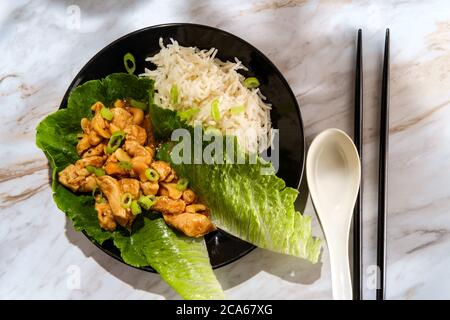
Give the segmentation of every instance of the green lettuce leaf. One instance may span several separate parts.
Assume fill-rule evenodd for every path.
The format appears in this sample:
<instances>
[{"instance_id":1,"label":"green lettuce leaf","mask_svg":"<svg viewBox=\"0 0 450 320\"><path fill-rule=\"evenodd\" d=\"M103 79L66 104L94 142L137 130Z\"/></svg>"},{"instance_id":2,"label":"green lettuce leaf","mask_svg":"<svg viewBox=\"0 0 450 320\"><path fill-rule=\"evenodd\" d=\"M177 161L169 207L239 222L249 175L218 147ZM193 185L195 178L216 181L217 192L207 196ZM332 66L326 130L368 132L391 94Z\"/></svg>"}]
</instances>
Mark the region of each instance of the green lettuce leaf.
<instances>
[{"instance_id":1,"label":"green lettuce leaf","mask_svg":"<svg viewBox=\"0 0 450 320\"><path fill-rule=\"evenodd\" d=\"M170 285L183 297L187 297L190 299L224 299L224 295L211 268L206 246L203 238L190 238L182 235L168 227L159 214L155 217L144 217L139 231L134 233L131 237L125 237L117 232L115 235L115 244L126 254L122 256L126 262L132 265L139 266L143 255L150 264L161 276Z\"/></svg>"},{"instance_id":2,"label":"green lettuce leaf","mask_svg":"<svg viewBox=\"0 0 450 320\"><path fill-rule=\"evenodd\" d=\"M97 101L102 101L106 106L118 98L131 98L152 103L153 91L153 81L126 74L112 74L102 80L95 80L89 81L77 87L70 95L67 108L58 111L46 117L37 127L36 143L39 148L43 150L51 165L53 180L52 187L54 200L57 205L72 221L76 230L83 231L91 238L100 244L109 239L120 249L123 260L132 266L143 266L150 265L161 274L162 278L170 285L185 299L224 299L223 291L212 270L203 238L193 240L178 233L168 227L160 216L151 218L145 217L140 218L141 223L135 223L131 234L125 230L118 230L114 232L105 231L99 226L92 196L87 194L76 194L67 189L58 182L57 173L68 165L75 162L79 158L76 152L77 134L82 132L80 122L83 117L92 118L90 106Z\"/></svg>"},{"instance_id":3,"label":"green lettuce leaf","mask_svg":"<svg viewBox=\"0 0 450 320\"><path fill-rule=\"evenodd\" d=\"M190 181L190 186L208 206L211 210L211 215L214 222L218 227L242 239L262 248L307 259L314 263L318 261L321 248L320 239L312 237L311 217L301 214L295 210L294 204L298 194L297 190L286 186L284 181L273 173L262 175L262 169L273 172L273 166L257 157L257 164L248 164L249 155L245 155L247 160L245 164L229 164L223 154L223 164L183 164L177 164L172 161L170 148L166 146L160 149L157 157L171 163L179 176L186 178ZM183 122L173 110L163 110L155 105L150 105L150 112L154 130L160 134L162 139L169 139L172 131L177 128L189 128L192 138L194 129ZM226 137L219 136L225 146ZM236 146L234 153L242 152ZM192 148L191 154L195 154Z\"/></svg>"}]
</instances>

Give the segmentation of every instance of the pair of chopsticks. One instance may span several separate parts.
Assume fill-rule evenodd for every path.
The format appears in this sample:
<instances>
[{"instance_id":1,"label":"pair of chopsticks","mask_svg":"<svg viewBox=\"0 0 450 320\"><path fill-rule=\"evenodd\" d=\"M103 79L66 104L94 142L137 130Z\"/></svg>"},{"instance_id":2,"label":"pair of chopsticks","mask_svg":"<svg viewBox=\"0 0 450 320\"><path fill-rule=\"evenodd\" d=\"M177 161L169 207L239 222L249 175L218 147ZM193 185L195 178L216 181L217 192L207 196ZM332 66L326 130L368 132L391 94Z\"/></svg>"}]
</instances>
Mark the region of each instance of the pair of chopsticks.
<instances>
[{"instance_id":1,"label":"pair of chopsticks","mask_svg":"<svg viewBox=\"0 0 450 320\"><path fill-rule=\"evenodd\" d=\"M386 281L385 277L386 265L386 224L387 202L387 173L389 130L389 62L390 31L386 28L384 55L381 95L380 124L379 161L378 207L377 244L377 265L379 268L378 286L376 292L376 300L385 300L385 289ZM353 225L353 296L355 300L363 300L362 275L362 210L363 206L362 197L362 191L363 181L361 178L361 183L355 207ZM358 31L356 60L355 93L354 130L354 142L359 154L362 168L363 152L363 77L362 54L362 32L360 28Z\"/></svg>"}]
</instances>

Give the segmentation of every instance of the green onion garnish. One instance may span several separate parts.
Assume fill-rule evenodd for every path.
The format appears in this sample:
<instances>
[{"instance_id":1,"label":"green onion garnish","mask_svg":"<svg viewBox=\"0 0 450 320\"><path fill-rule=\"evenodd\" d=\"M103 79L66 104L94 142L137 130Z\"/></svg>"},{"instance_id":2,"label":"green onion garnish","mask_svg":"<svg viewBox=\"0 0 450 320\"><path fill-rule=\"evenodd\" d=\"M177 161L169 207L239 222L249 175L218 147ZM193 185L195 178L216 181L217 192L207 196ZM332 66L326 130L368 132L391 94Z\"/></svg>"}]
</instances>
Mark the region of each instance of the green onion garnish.
<instances>
[{"instance_id":1,"label":"green onion garnish","mask_svg":"<svg viewBox=\"0 0 450 320\"><path fill-rule=\"evenodd\" d=\"M94 167L94 166L89 165L85 167L87 168L86 169L89 173L94 174L97 176L101 176L105 175L105 171L101 168Z\"/></svg>"},{"instance_id":2,"label":"green onion garnish","mask_svg":"<svg viewBox=\"0 0 450 320\"><path fill-rule=\"evenodd\" d=\"M250 78L246 78L243 83L246 88L251 89L258 87L260 84L257 78L253 77L248 77Z\"/></svg>"},{"instance_id":3,"label":"green onion garnish","mask_svg":"<svg viewBox=\"0 0 450 320\"><path fill-rule=\"evenodd\" d=\"M131 106L142 110L145 111L147 111L148 110L147 105L146 103L132 99L130 99L130 102L129 100Z\"/></svg>"},{"instance_id":4,"label":"green onion garnish","mask_svg":"<svg viewBox=\"0 0 450 320\"><path fill-rule=\"evenodd\" d=\"M94 166L88 165L87 167L86 165L86 169L89 173L93 174L94 173L96 168Z\"/></svg>"},{"instance_id":5,"label":"green onion garnish","mask_svg":"<svg viewBox=\"0 0 450 320\"><path fill-rule=\"evenodd\" d=\"M176 185L176 188L181 191L182 191L186 190L189 182L187 179L183 178L181 178Z\"/></svg>"},{"instance_id":6,"label":"green onion garnish","mask_svg":"<svg viewBox=\"0 0 450 320\"><path fill-rule=\"evenodd\" d=\"M105 174L105 173L104 169L100 168L96 168L94 173L95 173L96 176L104 176Z\"/></svg>"},{"instance_id":7,"label":"green onion garnish","mask_svg":"<svg viewBox=\"0 0 450 320\"><path fill-rule=\"evenodd\" d=\"M200 109L198 108L191 108L186 110L178 112L178 114L181 119L181 120L188 121L189 121L195 116L199 113Z\"/></svg>"},{"instance_id":8,"label":"green onion garnish","mask_svg":"<svg viewBox=\"0 0 450 320\"><path fill-rule=\"evenodd\" d=\"M126 161L119 161L118 166L119 164L119 167L125 170L131 170L132 168L132 164L130 162Z\"/></svg>"},{"instance_id":9,"label":"green onion garnish","mask_svg":"<svg viewBox=\"0 0 450 320\"><path fill-rule=\"evenodd\" d=\"M103 194L101 190L96 186L95 186L92 192L92 195L94 199L95 199L97 203L102 203L106 200L103 198ZM99 198L97 201L97 197L99 196Z\"/></svg>"},{"instance_id":10,"label":"green onion garnish","mask_svg":"<svg viewBox=\"0 0 450 320\"><path fill-rule=\"evenodd\" d=\"M238 106L230 108L230 111L232 115L236 115L241 113L245 111L245 106L241 105L242 106Z\"/></svg>"},{"instance_id":11,"label":"green onion garnish","mask_svg":"<svg viewBox=\"0 0 450 320\"><path fill-rule=\"evenodd\" d=\"M122 194L120 201L122 207L126 209L129 208L130 208L133 198L132 200L132 195L129 193L126 193Z\"/></svg>"},{"instance_id":12,"label":"green onion garnish","mask_svg":"<svg viewBox=\"0 0 450 320\"><path fill-rule=\"evenodd\" d=\"M109 121L111 121L113 118L113 113L108 109L110 108L104 107L103 106L100 112L101 116L105 119Z\"/></svg>"},{"instance_id":13,"label":"green onion garnish","mask_svg":"<svg viewBox=\"0 0 450 320\"><path fill-rule=\"evenodd\" d=\"M106 153L110 154L112 153L119 148L125 136L125 134L123 131L117 130L119 131L115 131L111 136L108 142L108 144L106 148Z\"/></svg>"},{"instance_id":14,"label":"green onion garnish","mask_svg":"<svg viewBox=\"0 0 450 320\"><path fill-rule=\"evenodd\" d=\"M172 105L174 105L178 104L178 89L176 84L173 84L170 91L170 97L171 97L170 101Z\"/></svg>"},{"instance_id":15,"label":"green onion garnish","mask_svg":"<svg viewBox=\"0 0 450 320\"><path fill-rule=\"evenodd\" d=\"M130 74L133 74L136 68L136 65L134 56L130 53L126 53L123 58L124 63L126 71ZM132 66L130 68L129 64L130 62Z\"/></svg>"},{"instance_id":16,"label":"green onion garnish","mask_svg":"<svg viewBox=\"0 0 450 320\"><path fill-rule=\"evenodd\" d=\"M133 215L137 215L141 213L142 213L142 209L141 208L136 200L133 200L131 203L131 211Z\"/></svg>"},{"instance_id":17,"label":"green onion garnish","mask_svg":"<svg viewBox=\"0 0 450 320\"><path fill-rule=\"evenodd\" d=\"M148 180L153 182L158 181L159 177L159 175L157 171L151 168L147 168L145 172L145 176L146 176Z\"/></svg>"},{"instance_id":18,"label":"green onion garnish","mask_svg":"<svg viewBox=\"0 0 450 320\"><path fill-rule=\"evenodd\" d=\"M138 204L143 208L146 210L148 210L154 205L156 198L153 196L141 196L138 201Z\"/></svg>"},{"instance_id":19,"label":"green onion garnish","mask_svg":"<svg viewBox=\"0 0 450 320\"><path fill-rule=\"evenodd\" d=\"M218 99L214 99L212 103L211 104L211 116L215 122L216 122L220 120L220 118L219 103Z\"/></svg>"}]
</instances>

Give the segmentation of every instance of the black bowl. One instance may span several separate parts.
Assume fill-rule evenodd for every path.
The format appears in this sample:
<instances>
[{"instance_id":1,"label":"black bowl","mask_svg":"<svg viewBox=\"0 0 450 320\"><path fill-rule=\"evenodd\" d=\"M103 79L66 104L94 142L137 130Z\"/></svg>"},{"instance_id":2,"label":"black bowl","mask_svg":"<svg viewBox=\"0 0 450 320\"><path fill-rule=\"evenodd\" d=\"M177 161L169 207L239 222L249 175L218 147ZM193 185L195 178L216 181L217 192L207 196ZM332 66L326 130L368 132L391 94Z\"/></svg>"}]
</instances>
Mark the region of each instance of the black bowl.
<instances>
[{"instance_id":1,"label":"black bowl","mask_svg":"<svg viewBox=\"0 0 450 320\"><path fill-rule=\"evenodd\" d=\"M305 158L303 125L299 107L295 97L286 80L272 62L260 51L242 39L222 30L207 26L182 23L184 24L169 24L153 26L139 30L124 36L110 44L95 55L81 70L69 86L59 108L65 108L69 94L77 86L89 80L102 78L114 72L125 72L123 61L123 57L128 51L134 55L136 62L136 74L142 73L145 67L151 67L150 63L145 61L147 57L155 55L160 50L159 41L161 36L166 44L172 38L178 41L181 46L194 46L202 49L217 48L218 52L217 57L223 60L232 60L236 57L249 68L249 72L243 72L245 76L254 76L258 78L261 84L260 88L262 92L273 106L271 113L273 127L279 129L280 137L280 156L278 176L284 179L288 186L298 188L302 178ZM221 230L208 234L205 238L212 266L217 268L233 262L253 250L256 247ZM106 253L118 260L123 262L119 251L112 242L106 241L102 246L90 239L95 244ZM155 272L151 267L144 267L143 270Z\"/></svg>"}]
</instances>

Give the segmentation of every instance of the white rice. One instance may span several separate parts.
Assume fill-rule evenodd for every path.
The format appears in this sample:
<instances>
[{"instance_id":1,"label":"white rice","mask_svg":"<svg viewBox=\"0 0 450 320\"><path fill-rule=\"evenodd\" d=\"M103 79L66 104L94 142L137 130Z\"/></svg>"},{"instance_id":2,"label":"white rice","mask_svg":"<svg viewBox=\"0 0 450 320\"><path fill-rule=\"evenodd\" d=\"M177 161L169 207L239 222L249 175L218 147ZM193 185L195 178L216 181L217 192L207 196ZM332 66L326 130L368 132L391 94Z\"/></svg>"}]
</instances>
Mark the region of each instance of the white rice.
<instances>
[{"instance_id":1,"label":"white rice","mask_svg":"<svg viewBox=\"0 0 450 320\"><path fill-rule=\"evenodd\" d=\"M191 124L200 123L205 126L211 126L220 130L224 134L236 136L240 145L246 150L252 152L265 150L270 144L271 128L270 113L271 105L265 102L265 98L258 89L247 89L243 84L245 77L236 71L248 69L235 57L235 62L224 62L216 58L217 49L201 50L197 48L181 46L171 38L171 44L164 46L162 39L160 39L161 52L146 60L155 64L157 68L153 70L146 69L143 75L155 80L155 103L164 108L180 111L189 109L194 107L200 110L191 120ZM220 120L216 122L211 115L211 105L216 98L219 102ZM178 101L177 105L172 105L170 92L173 85L178 87ZM230 109L238 106L245 106L245 111L238 114L232 115Z\"/></svg>"}]
</instances>

